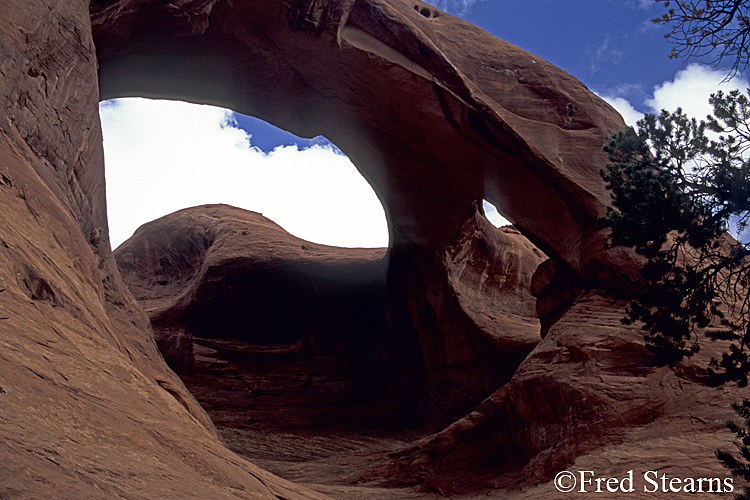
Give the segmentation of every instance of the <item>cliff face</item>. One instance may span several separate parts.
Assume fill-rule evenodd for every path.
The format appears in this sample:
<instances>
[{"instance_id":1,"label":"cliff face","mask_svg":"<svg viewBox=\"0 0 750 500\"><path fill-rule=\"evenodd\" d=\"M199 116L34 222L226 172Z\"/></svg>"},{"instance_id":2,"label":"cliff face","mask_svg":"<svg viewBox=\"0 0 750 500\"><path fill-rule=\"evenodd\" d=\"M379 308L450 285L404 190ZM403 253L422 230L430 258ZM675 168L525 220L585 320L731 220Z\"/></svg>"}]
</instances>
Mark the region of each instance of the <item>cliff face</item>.
<instances>
[{"instance_id":1,"label":"cliff face","mask_svg":"<svg viewBox=\"0 0 750 500\"><path fill-rule=\"evenodd\" d=\"M109 249L104 194L103 158L98 113L97 67L87 1L47 3L33 0L26 2L0 2L0 231L0 434L2 441L0 495L5 498L272 498L319 498L325 497L281 480L230 453L219 440L212 423L175 374L166 366L153 340L147 318L123 284Z\"/></svg>"},{"instance_id":2,"label":"cliff face","mask_svg":"<svg viewBox=\"0 0 750 500\"><path fill-rule=\"evenodd\" d=\"M323 343L338 362L376 367L374 379L352 370L327 371L329 396L397 377L404 362L419 360L417 383L407 389L417 413L439 414L487 396L477 409L444 430L371 464L369 480L426 485L443 492L531 485L536 499L556 494L547 482L559 468L574 465L616 475L635 466L685 475L721 474L710 458L731 392L701 386L701 359L672 368L652 369L646 359L639 333L617 323L624 305L611 297L622 273L636 269L628 253L610 246L595 222L609 201L597 171L604 162L600 147L622 119L574 78L537 57L423 3L394 0L229 1L76 0L57 2L4 0L0 4L0 352L1 495L13 498L324 498L319 494L276 478L226 450L206 414L159 354L147 317L123 283L109 248L98 99L126 95L173 98L222 105L259 117L304 136L324 134L346 152L374 188L387 212L392 244L384 258L362 251L347 264L321 249L315 258L274 238L288 259L266 270L281 280L268 296L253 288L240 291L257 306L252 315L280 311L259 305L327 280L328 259L352 268L350 280L328 282L316 299L283 318L283 345ZM278 340L267 325L244 332L248 312L227 307L241 283L205 264L216 258L240 274L249 270L247 260L226 261L218 243L235 246L245 235L230 238L200 219L167 260L143 250L146 267L170 275L154 283L141 273L133 280L158 329L170 323L180 330L159 337L169 360L199 368L240 347L233 339L267 347ZM532 334L528 295L513 292L514 273L505 273L513 244L530 251L517 269L537 263L532 246L487 230L475 206L482 197L492 202L551 260L540 268L533 283L545 336L518 365L539 338ZM357 287L348 306L372 312L379 334L361 347L344 334L360 318L337 312L338 288ZM178 289L223 300L184 301ZM224 322L220 333L212 332L206 316ZM271 232L271 223L241 221Z\"/></svg>"}]
</instances>

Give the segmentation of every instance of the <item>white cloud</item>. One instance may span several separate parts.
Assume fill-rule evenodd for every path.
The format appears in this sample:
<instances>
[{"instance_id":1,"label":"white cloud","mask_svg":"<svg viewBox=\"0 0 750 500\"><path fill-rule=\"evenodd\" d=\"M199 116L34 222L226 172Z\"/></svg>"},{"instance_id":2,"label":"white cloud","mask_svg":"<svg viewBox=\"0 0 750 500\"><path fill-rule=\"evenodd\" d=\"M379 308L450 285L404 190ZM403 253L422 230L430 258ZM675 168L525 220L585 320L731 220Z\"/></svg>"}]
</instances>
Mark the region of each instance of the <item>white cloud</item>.
<instances>
[{"instance_id":1,"label":"white cloud","mask_svg":"<svg viewBox=\"0 0 750 500\"><path fill-rule=\"evenodd\" d=\"M383 209L372 189L347 158L328 147L316 146L299 151L296 146L277 148L268 155L252 147L252 138L234 125L232 112L223 109L178 102L137 99L121 99L100 104L106 162L107 198L111 241L114 248L131 235L142 224L180 209L207 203L224 203L262 213L298 237L324 244L354 247L378 247L388 245L387 226Z\"/></svg>"},{"instance_id":2,"label":"white cloud","mask_svg":"<svg viewBox=\"0 0 750 500\"><path fill-rule=\"evenodd\" d=\"M748 88L748 81L737 77L729 81L725 81L726 71L712 68L697 64L692 64L678 72L672 80L666 81L654 87L652 96L644 101L646 112L657 114L663 109L673 113L680 106L687 115L702 120L713 111L708 101L710 95L718 90L726 92L738 88L744 91ZM622 115L628 125L632 125L643 116L628 100L617 95L628 91L626 87L601 96Z\"/></svg>"},{"instance_id":3,"label":"white cloud","mask_svg":"<svg viewBox=\"0 0 750 500\"><path fill-rule=\"evenodd\" d=\"M438 8L447 12L461 16L467 15L475 4L485 0L428 0L428 3Z\"/></svg>"},{"instance_id":4,"label":"white cloud","mask_svg":"<svg viewBox=\"0 0 750 500\"><path fill-rule=\"evenodd\" d=\"M697 64L692 64L685 69L678 72L674 79L663 83L655 87L653 97L646 101L652 112L657 113L663 109L671 112L680 106L687 115L703 119L713 111L708 101L710 95L718 90L728 91L738 88L744 91L748 86L748 82L740 78L735 78L730 81L724 81L727 75L726 71L712 68Z\"/></svg>"},{"instance_id":5,"label":"white cloud","mask_svg":"<svg viewBox=\"0 0 750 500\"><path fill-rule=\"evenodd\" d=\"M624 98L620 97L613 97L603 96L601 97L612 106L621 114L627 125L635 126L636 122L642 118L643 118L643 114L634 108L631 103Z\"/></svg>"}]
</instances>

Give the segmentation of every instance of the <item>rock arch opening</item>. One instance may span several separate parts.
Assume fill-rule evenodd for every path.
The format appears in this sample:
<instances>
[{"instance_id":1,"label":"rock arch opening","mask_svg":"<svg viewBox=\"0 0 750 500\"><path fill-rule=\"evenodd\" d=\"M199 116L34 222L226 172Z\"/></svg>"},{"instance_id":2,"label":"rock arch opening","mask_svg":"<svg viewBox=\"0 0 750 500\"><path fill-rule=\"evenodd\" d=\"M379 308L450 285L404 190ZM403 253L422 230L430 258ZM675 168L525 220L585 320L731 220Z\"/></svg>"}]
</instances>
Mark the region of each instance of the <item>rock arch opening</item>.
<instances>
[{"instance_id":1,"label":"rock arch opening","mask_svg":"<svg viewBox=\"0 0 750 500\"><path fill-rule=\"evenodd\" d=\"M495 205L486 200L482 200L482 210L483 214L491 224L497 228L505 226L511 225L510 221L501 215Z\"/></svg>"},{"instance_id":2,"label":"rock arch opening","mask_svg":"<svg viewBox=\"0 0 750 500\"><path fill-rule=\"evenodd\" d=\"M465 220L473 202L483 198L502 204L502 211L547 254L589 278L616 280L631 263L607 247L607 235L596 226L597 217L605 212L609 199L598 172L606 160L600 150L610 133L623 127L622 118L601 99L594 98L582 83L543 60L473 28L470 24L448 15L426 18L409 2L371 4L346 1L283 3L189 2L174 11L160 11L157 17L149 18L147 7L122 8L118 2L92 1L91 20L99 67L99 79L102 98L133 96L176 99L224 106L266 120L306 138L323 134L345 151L379 196L389 221L390 243L435 249L447 245ZM467 38L458 44L451 37L460 28ZM571 104L577 110L573 119L567 115ZM466 44L484 49L467 53Z\"/></svg>"},{"instance_id":3,"label":"rock arch opening","mask_svg":"<svg viewBox=\"0 0 750 500\"><path fill-rule=\"evenodd\" d=\"M130 98L105 101L100 104L106 163L108 214L112 247L117 247L142 224L181 209L209 203L223 203L262 213L298 237L317 243L346 247L387 247L388 231L383 208L372 189L344 154L324 138L302 139L265 123L224 109L181 102Z\"/></svg>"},{"instance_id":4,"label":"rock arch opening","mask_svg":"<svg viewBox=\"0 0 750 500\"><path fill-rule=\"evenodd\" d=\"M139 7L119 11L112 2L92 2L92 26L99 64L99 79L102 98L133 96L176 99L224 106L255 116L307 138L323 133L344 150L381 199L388 220L389 240L385 286L387 323L392 335L371 351L377 360L388 360L391 353L403 353L416 394L413 400L427 412L466 411L508 379L539 337L537 317L524 296L521 336L500 326L505 317L472 306L466 298L479 297L473 304L502 303L499 294L484 302L484 279L510 270L527 281L545 253L587 277L604 278L614 266L619 277L621 264L610 261L604 234L597 229L596 220L609 202L592 155L622 120L602 101L594 99L580 82L528 53L471 29L470 25L448 15L427 18L410 3L330 2L298 3L187 3L182 12L159 12L159 30L151 29ZM480 214L482 198L493 201L542 252L516 261L523 269L500 265L500 261L486 258L504 253L493 251L496 239L522 240L518 231L496 233ZM491 50L468 54L451 38L457 26L465 27L466 43ZM567 104L573 102L579 110L574 121L567 120ZM509 247L530 249L525 241Z\"/></svg>"}]
</instances>

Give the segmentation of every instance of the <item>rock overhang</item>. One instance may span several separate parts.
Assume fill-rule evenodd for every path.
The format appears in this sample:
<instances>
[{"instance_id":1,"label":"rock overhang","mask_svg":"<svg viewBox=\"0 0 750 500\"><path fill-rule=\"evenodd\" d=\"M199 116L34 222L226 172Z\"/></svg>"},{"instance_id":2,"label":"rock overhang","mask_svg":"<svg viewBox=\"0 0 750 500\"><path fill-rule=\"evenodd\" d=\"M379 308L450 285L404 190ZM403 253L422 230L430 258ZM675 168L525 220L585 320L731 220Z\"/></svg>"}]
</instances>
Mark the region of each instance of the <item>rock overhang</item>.
<instances>
[{"instance_id":1,"label":"rock overhang","mask_svg":"<svg viewBox=\"0 0 750 500\"><path fill-rule=\"evenodd\" d=\"M92 25L99 63L101 98L136 96L166 98L221 105L257 117L304 137L324 135L344 151L373 188L385 208L392 243L442 249L472 213L471 204L485 197L547 254L585 277L617 282L623 270L631 272L636 268L627 253L610 251L606 232L597 228L597 218L605 213L610 198L598 173L607 160L600 148L612 132L625 126L619 114L576 79L537 56L502 41L464 21L419 2L387 0L310 0L295 2L234 2L201 0L155 9L147 2L92 2Z\"/></svg>"}]
</instances>

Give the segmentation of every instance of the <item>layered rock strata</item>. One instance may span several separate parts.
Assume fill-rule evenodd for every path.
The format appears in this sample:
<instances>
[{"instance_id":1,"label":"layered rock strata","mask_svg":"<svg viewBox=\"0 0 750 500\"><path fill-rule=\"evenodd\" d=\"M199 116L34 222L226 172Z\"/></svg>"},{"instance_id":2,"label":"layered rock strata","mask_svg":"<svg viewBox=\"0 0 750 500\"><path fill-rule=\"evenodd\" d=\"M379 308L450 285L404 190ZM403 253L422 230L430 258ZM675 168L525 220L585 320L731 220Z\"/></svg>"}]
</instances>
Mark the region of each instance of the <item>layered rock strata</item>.
<instances>
[{"instance_id":1,"label":"layered rock strata","mask_svg":"<svg viewBox=\"0 0 750 500\"><path fill-rule=\"evenodd\" d=\"M580 296L527 357L510 380L469 414L441 431L392 454L393 461L381 475L396 478L389 485L417 484L427 490L450 496L492 486L504 490L529 489L519 498L565 498L549 481L560 471L594 470L597 477L621 477L633 468L638 479L638 493L653 487L642 478L647 470L679 478L719 477L722 482L728 475L714 456L716 446L732 450L731 435L725 428L725 421L732 416L727 404L746 393L733 386L708 387L706 369L710 357L717 357L726 346L703 343L701 355L669 367L655 367L644 344L642 331L636 326L625 327L621 322L627 302L611 298L605 290L593 289ZM668 499L675 492L658 488L654 497Z\"/></svg>"}]
</instances>

